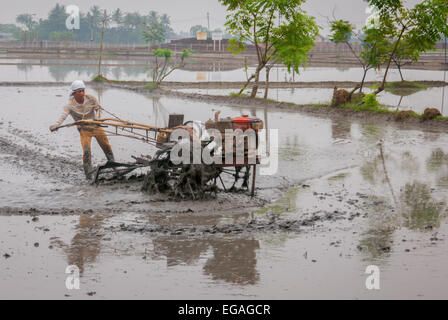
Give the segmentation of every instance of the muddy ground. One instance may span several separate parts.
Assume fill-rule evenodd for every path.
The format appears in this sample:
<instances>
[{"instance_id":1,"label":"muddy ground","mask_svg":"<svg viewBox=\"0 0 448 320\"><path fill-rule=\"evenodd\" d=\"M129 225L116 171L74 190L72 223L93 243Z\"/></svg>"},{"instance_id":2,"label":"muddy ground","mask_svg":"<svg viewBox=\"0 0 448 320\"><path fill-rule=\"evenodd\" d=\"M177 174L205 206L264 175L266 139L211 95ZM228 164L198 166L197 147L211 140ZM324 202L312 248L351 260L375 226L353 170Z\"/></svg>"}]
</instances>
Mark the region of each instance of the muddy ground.
<instances>
[{"instance_id":1,"label":"muddy ground","mask_svg":"<svg viewBox=\"0 0 448 320\"><path fill-rule=\"evenodd\" d=\"M141 180L91 185L83 179L78 133L73 128L52 135L47 128L58 116L67 94L66 84L2 83L0 101L3 107L0 117L0 256L0 298L130 298L177 299L229 298L233 299L366 298L445 298L448 283L446 245L448 234L446 192L448 185L448 125L443 121L422 122L412 119L398 123L389 115L376 115L345 110L221 96L185 93L167 90L190 84L168 84L164 90L150 91L142 88L142 83L88 84L94 95L102 92L102 103L109 110L129 120L136 120L155 125L163 125L163 118L170 113L184 113L187 119L206 121L219 109L223 115L250 114L262 118L269 128L279 130L279 168L274 176L257 176L256 196L252 199L248 193L219 193L217 197L199 201L175 201L163 195L149 195L141 192ZM118 161L129 161L130 155L151 154L155 149L122 139L110 138ZM382 290L370 291L365 288L365 268L373 263L382 269ZM81 271L81 290L67 290L65 267L75 264ZM103 156L98 146L94 145L95 164L101 163ZM332 87L335 83L321 83L316 85ZM349 86L353 83L338 83L338 87Z\"/></svg>"}]
</instances>

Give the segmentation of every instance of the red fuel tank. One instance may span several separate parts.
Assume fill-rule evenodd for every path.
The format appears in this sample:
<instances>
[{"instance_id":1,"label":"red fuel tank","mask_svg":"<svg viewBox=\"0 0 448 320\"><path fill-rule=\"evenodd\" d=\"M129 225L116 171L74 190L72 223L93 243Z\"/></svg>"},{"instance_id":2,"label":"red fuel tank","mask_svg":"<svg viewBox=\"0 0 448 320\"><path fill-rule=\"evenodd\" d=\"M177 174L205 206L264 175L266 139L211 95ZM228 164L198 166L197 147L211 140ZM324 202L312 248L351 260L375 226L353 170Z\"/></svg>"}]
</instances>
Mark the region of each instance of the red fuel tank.
<instances>
[{"instance_id":1,"label":"red fuel tank","mask_svg":"<svg viewBox=\"0 0 448 320\"><path fill-rule=\"evenodd\" d=\"M247 116L249 115L244 115L240 117L233 118L234 128L235 129L240 129L244 131L251 128L252 129L256 131L263 129L263 122L259 118L251 117Z\"/></svg>"}]
</instances>

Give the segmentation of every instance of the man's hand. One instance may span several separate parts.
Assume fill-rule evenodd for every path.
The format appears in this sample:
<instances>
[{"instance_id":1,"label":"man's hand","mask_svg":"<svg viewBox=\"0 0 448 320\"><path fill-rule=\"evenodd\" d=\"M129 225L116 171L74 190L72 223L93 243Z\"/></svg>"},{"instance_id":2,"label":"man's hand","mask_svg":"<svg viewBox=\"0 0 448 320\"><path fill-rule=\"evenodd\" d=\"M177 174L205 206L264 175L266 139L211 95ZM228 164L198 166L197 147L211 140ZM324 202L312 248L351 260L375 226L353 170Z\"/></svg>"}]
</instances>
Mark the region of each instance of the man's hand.
<instances>
[{"instance_id":1,"label":"man's hand","mask_svg":"<svg viewBox=\"0 0 448 320\"><path fill-rule=\"evenodd\" d=\"M51 132L57 131L58 129L58 125L51 125L53 126L49 126L51 127L49 128Z\"/></svg>"}]
</instances>

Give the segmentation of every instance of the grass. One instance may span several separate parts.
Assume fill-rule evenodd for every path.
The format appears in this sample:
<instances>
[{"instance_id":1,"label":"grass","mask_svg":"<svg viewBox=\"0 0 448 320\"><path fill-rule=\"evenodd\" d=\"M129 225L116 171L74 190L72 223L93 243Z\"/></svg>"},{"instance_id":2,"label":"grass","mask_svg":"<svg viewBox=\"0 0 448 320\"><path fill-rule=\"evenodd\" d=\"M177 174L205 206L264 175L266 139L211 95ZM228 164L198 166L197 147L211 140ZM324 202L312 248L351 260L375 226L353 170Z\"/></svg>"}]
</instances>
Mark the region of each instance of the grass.
<instances>
[{"instance_id":1,"label":"grass","mask_svg":"<svg viewBox=\"0 0 448 320\"><path fill-rule=\"evenodd\" d=\"M417 118L421 118L422 116L421 114L417 114L417 113L411 110L408 112L408 114L409 116ZM448 120L448 117L446 117L447 118Z\"/></svg>"},{"instance_id":2,"label":"grass","mask_svg":"<svg viewBox=\"0 0 448 320\"><path fill-rule=\"evenodd\" d=\"M97 82L108 82L109 80L103 76L102 75L98 75L92 79L92 81Z\"/></svg>"},{"instance_id":3,"label":"grass","mask_svg":"<svg viewBox=\"0 0 448 320\"><path fill-rule=\"evenodd\" d=\"M420 84L420 83L412 81L401 81L399 82L394 82L386 83L385 88L388 89L408 89L412 88L419 89L428 89L428 86Z\"/></svg>"},{"instance_id":4,"label":"grass","mask_svg":"<svg viewBox=\"0 0 448 320\"><path fill-rule=\"evenodd\" d=\"M246 97L244 98L250 97L246 94L242 93L240 94L236 92L231 92L229 95L232 97Z\"/></svg>"},{"instance_id":5,"label":"grass","mask_svg":"<svg viewBox=\"0 0 448 320\"><path fill-rule=\"evenodd\" d=\"M329 105L329 103L326 104L320 103L316 104L310 104L310 106L315 107L328 107Z\"/></svg>"},{"instance_id":6,"label":"grass","mask_svg":"<svg viewBox=\"0 0 448 320\"><path fill-rule=\"evenodd\" d=\"M157 84L155 83L149 83L143 87L146 89L150 89L152 90L157 88Z\"/></svg>"},{"instance_id":7,"label":"grass","mask_svg":"<svg viewBox=\"0 0 448 320\"><path fill-rule=\"evenodd\" d=\"M439 116L434 119L436 120L441 120L448 121L448 117L444 116Z\"/></svg>"},{"instance_id":8,"label":"grass","mask_svg":"<svg viewBox=\"0 0 448 320\"><path fill-rule=\"evenodd\" d=\"M389 82L385 84L385 91L398 96L408 96L416 93L420 91L428 89L429 87L420 83L412 81L400 81L396 82ZM378 89L379 87L379 83L377 84L372 86L371 89Z\"/></svg>"},{"instance_id":9,"label":"grass","mask_svg":"<svg viewBox=\"0 0 448 320\"><path fill-rule=\"evenodd\" d=\"M429 87L427 86L414 81L398 81L394 82L387 82L385 85L385 89L428 89ZM370 87L372 89L378 89L380 84L381 83L378 83Z\"/></svg>"}]
</instances>

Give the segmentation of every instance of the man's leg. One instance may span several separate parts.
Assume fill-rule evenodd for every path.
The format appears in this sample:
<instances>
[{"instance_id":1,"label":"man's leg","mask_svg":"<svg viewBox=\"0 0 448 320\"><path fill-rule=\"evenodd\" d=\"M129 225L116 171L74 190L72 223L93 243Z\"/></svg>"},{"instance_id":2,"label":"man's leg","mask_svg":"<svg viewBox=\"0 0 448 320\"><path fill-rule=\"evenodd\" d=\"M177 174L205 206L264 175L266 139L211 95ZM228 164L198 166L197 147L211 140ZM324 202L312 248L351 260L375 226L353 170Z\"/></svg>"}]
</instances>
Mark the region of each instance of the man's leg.
<instances>
[{"instance_id":1,"label":"man's leg","mask_svg":"<svg viewBox=\"0 0 448 320\"><path fill-rule=\"evenodd\" d=\"M95 128L94 133L94 135L97 141L104 153L108 161L115 161L111 146L105 132L103 128Z\"/></svg>"},{"instance_id":2,"label":"man's leg","mask_svg":"<svg viewBox=\"0 0 448 320\"><path fill-rule=\"evenodd\" d=\"M83 150L83 166L86 178L86 179L90 180L92 176L92 163L91 146L92 132L91 132L87 130L82 130L82 129L78 132L80 132L81 143Z\"/></svg>"}]
</instances>

